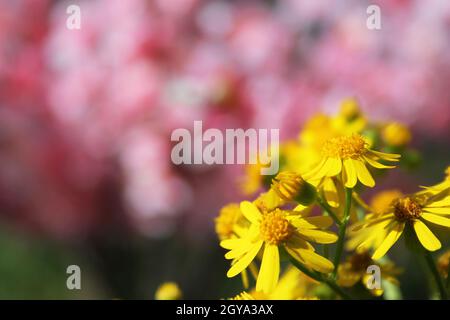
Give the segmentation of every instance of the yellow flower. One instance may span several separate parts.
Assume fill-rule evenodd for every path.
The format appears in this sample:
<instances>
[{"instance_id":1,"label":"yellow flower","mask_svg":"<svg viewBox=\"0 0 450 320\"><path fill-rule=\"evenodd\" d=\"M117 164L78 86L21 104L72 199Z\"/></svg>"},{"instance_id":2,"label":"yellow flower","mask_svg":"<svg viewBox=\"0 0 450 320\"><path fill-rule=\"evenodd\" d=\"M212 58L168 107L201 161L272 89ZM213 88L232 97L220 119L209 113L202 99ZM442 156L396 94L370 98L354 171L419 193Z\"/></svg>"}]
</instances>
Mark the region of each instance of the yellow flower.
<instances>
[{"instance_id":1,"label":"yellow flower","mask_svg":"<svg viewBox=\"0 0 450 320\"><path fill-rule=\"evenodd\" d=\"M249 226L248 222L242 214L238 203L232 203L225 206L220 210L219 215L215 220L215 229L218 236L220 240L235 238L240 235L244 234ZM241 274L243 285L246 289L249 285L249 277L245 269ZM252 274L256 280L257 273L254 266L250 265L250 270ZM231 264L233 264L237 261L233 260Z\"/></svg>"},{"instance_id":2,"label":"yellow flower","mask_svg":"<svg viewBox=\"0 0 450 320\"><path fill-rule=\"evenodd\" d=\"M316 298L312 293L317 286L318 282L306 276L297 269L293 267L289 267L280 278L280 280L271 293L267 294L263 292L259 292L254 289L248 292L244 291L237 295L231 300L281 300L314 299Z\"/></svg>"},{"instance_id":3,"label":"yellow flower","mask_svg":"<svg viewBox=\"0 0 450 320\"><path fill-rule=\"evenodd\" d=\"M422 246L429 251L434 251L441 248L441 243L425 224L425 222L434 224L446 227L450 227L450 219L445 216L450 215L450 196L432 196L416 193L416 194L396 199L383 214L373 215L369 218L351 228L354 233L351 247L366 248L373 245L376 249L372 257L374 259L380 259L395 243L403 233L405 226L413 228Z\"/></svg>"},{"instance_id":4,"label":"yellow flower","mask_svg":"<svg viewBox=\"0 0 450 320\"><path fill-rule=\"evenodd\" d=\"M249 164L245 166L245 172L244 177L240 183L240 185L241 189L244 194L249 195L253 194L259 190L262 187L263 183L263 177L265 177L261 175L261 168L264 167L260 164Z\"/></svg>"},{"instance_id":5,"label":"yellow flower","mask_svg":"<svg viewBox=\"0 0 450 320\"><path fill-rule=\"evenodd\" d=\"M450 250L448 250L444 253L438 258L437 265L439 271L444 278L447 278L448 276L449 267L450 261Z\"/></svg>"},{"instance_id":6,"label":"yellow flower","mask_svg":"<svg viewBox=\"0 0 450 320\"><path fill-rule=\"evenodd\" d=\"M247 195L251 195L255 193L265 186L269 186L271 180L273 176L271 175L265 175L261 173L264 169L268 169L271 165L271 163L263 163L260 159L259 154L255 154L254 157L256 163L246 165L243 179L239 183L240 191ZM280 151L280 159L282 156L281 150L278 150L278 145L271 145L266 151L269 158L271 154L278 154L278 151Z\"/></svg>"},{"instance_id":7,"label":"yellow flower","mask_svg":"<svg viewBox=\"0 0 450 320\"><path fill-rule=\"evenodd\" d=\"M182 293L177 284L173 282L168 282L161 284L158 288L155 294L155 299L158 300L177 300L181 299L182 295Z\"/></svg>"},{"instance_id":8,"label":"yellow flower","mask_svg":"<svg viewBox=\"0 0 450 320\"><path fill-rule=\"evenodd\" d=\"M360 282L375 296L381 296L383 293L383 289L371 288L369 280L372 275L367 272L367 268L372 265L379 265L381 272L381 276L383 280L388 281L394 284L398 285L398 280L395 278L401 273L401 269L396 268L394 264L390 262L379 263L375 263L367 251L360 251L354 253L348 257L344 263L339 266L338 271L338 285L345 287L351 287Z\"/></svg>"},{"instance_id":9,"label":"yellow flower","mask_svg":"<svg viewBox=\"0 0 450 320\"><path fill-rule=\"evenodd\" d=\"M359 104L357 100L353 98L347 98L341 102L340 110L338 114L332 119L332 125L335 131L339 132L342 134L347 134L358 133L362 131L367 125L367 121L361 112Z\"/></svg>"},{"instance_id":10,"label":"yellow flower","mask_svg":"<svg viewBox=\"0 0 450 320\"><path fill-rule=\"evenodd\" d=\"M395 189L378 192L371 200L370 205L372 211L364 216L364 220L353 224L349 231L350 238L346 244L346 248L351 251L355 250L357 248L365 250L372 248L377 248L382 243L386 236L387 229L380 229L372 233L370 237L367 237L366 233L360 231L361 228L383 214L389 211L393 202L397 199L403 196L402 192Z\"/></svg>"},{"instance_id":11,"label":"yellow flower","mask_svg":"<svg viewBox=\"0 0 450 320\"><path fill-rule=\"evenodd\" d=\"M329 261L316 253L310 241L326 244L335 242L338 238L334 233L320 229L329 227L332 223L332 219L325 216L308 217L300 212L276 209L272 211L262 213L255 204L245 201L240 204L241 211L251 224L247 233L243 236L236 239L221 240L220 246L230 251L225 254L225 259L237 259L227 273L227 277L234 277L248 267L260 251L263 251L262 259L255 290L267 293L272 291L278 282L280 267L279 248L283 247L291 256L309 268L324 273L333 271L333 264Z\"/></svg>"},{"instance_id":12,"label":"yellow flower","mask_svg":"<svg viewBox=\"0 0 450 320\"><path fill-rule=\"evenodd\" d=\"M242 228L246 228L244 224L245 220L239 208L239 204L235 203L231 203L222 208L219 213L219 216L215 218L215 230L220 240L228 239L232 237L236 233L242 232Z\"/></svg>"},{"instance_id":13,"label":"yellow flower","mask_svg":"<svg viewBox=\"0 0 450 320\"><path fill-rule=\"evenodd\" d=\"M406 145L410 142L411 138L411 133L409 129L405 125L395 122L394 122L385 126L382 130L381 135L385 143L391 146L397 147L401 147Z\"/></svg>"},{"instance_id":14,"label":"yellow flower","mask_svg":"<svg viewBox=\"0 0 450 320\"><path fill-rule=\"evenodd\" d=\"M339 176L346 188L353 188L356 184L358 180L363 184L370 187L374 186L375 182L366 166L366 164L376 168L393 168L393 166L388 166L379 162L380 160L393 161L398 161L399 155L379 152L369 149L367 143L361 135L355 134L348 136L342 136L330 139L325 142L322 148L322 159L318 165L309 173L304 177L309 180L318 180L327 177Z\"/></svg>"}]
</instances>

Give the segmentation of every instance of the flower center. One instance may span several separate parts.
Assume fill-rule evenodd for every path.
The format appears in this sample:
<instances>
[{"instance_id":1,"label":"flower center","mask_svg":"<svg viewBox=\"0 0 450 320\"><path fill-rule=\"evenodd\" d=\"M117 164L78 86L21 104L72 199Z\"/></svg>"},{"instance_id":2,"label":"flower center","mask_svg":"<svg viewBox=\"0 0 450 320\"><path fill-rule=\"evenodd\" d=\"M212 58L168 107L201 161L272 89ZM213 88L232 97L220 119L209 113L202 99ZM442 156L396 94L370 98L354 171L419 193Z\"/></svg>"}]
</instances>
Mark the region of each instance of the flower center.
<instances>
[{"instance_id":1,"label":"flower center","mask_svg":"<svg viewBox=\"0 0 450 320\"><path fill-rule=\"evenodd\" d=\"M353 270L358 271L366 270L368 266L372 264L373 260L371 259L371 255L367 252L362 252L360 253L356 253L349 257L349 261Z\"/></svg>"},{"instance_id":2,"label":"flower center","mask_svg":"<svg viewBox=\"0 0 450 320\"><path fill-rule=\"evenodd\" d=\"M332 138L326 141L322 148L322 152L324 156L331 157L337 157L343 159L350 159L348 158L356 159L362 155L366 150L367 144L363 137L357 134L349 136L343 136Z\"/></svg>"},{"instance_id":3,"label":"flower center","mask_svg":"<svg viewBox=\"0 0 450 320\"><path fill-rule=\"evenodd\" d=\"M422 213L422 209L419 203L416 201L408 197L407 197L396 200L393 204L395 217L400 221L407 221L415 219L420 217Z\"/></svg>"},{"instance_id":4,"label":"flower center","mask_svg":"<svg viewBox=\"0 0 450 320\"><path fill-rule=\"evenodd\" d=\"M267 243L277 245L282 242L289 238L292 233L293 229L281 210L279 208L275 210L265 214L264 215L260 225L260 232L261 236Z\"/></svg>"}]
</instances>

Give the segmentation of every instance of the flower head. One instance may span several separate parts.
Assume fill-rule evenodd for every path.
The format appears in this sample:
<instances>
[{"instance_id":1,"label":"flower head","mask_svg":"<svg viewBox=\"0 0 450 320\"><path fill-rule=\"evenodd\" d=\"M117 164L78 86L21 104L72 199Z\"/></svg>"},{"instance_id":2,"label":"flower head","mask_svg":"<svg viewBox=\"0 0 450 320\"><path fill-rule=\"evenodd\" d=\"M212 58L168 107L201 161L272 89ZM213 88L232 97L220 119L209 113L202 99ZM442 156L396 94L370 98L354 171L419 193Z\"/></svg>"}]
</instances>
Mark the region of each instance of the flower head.
<instances>
[{"instance_id":1,"label":"flower head","mask_svg":"<svg viewBox=\"0 0 450 320\"><path fill-rule=\"evenodd\" d=\"M375 296L379 296L383 294L383 288L373 288L370 284L369 278L371 275L367 272L367 268L372 265L376 265L380 267L383 279L397 285L398 281L395 277L401 273L401 269L398 269L392 262L375 263L368 251L361 250L356 252L349 256L344 263L339 266L338 271L338 284L344 287L351 287L360 282Z\"/></svg>"},{"instance_id":2,"label":"flower head","mask_svg":"<svg viewBox=\"0 0 450 320\"><path fill-rule=\"evenodd\" d=\"M315 188L307 182L298 174L294 172L287 171L283 171L276 176L272 181L271 189L275 191L280 198L285 201L295 201L304 205L307 205L314 201L316 193Z\"/></svg>"},{"instance_id":3,"label":"flower head","mask_svg":"<svg viewBox=\"0 0 450 320\"><path fill-rule=\"evenodd\" d=\"M236 232L239 232L238 227L239 229L242 225L243 216L237 203L232 203L227 205L221 209L218 216L215 220L215 230L220 240L231 238Z\"/></svg>"},{"instance_id":4,"label":"flower head","mask_svg":"<svg viewBox=\"0 0 450 320\"><path fill-rule=\"evenodd\" d=\"M338 239L334 233L320 229L329 227L332 223L332 218L324 216L307 217L300 212L276 209L269 212L261 212L255 204L245 201L240 204L241 211L251 224L247 233L235 239L224 240L219 244L230 252L226 252L225 259L236 259L227 273L227 277L234 277L248 267L262 249L263 251L262 259L255 290L267 293L271 292L277 284L280 270L280 260L279 249L284 248L289 255L313 270L325 273L333 271L333 264L328 260L317 254L310 242L323 243L333 243Z\"/></svg>"},{"instance_id":5,"label":"flower head","mask_svg":"<svg viewBox=\"0 0 450 320\"><path fill-rule=\"evenodd\" d=\"M395 122L389 124L384 127L381 133L382 137L386 144L396 147L401 147L406 145L410 142L411 138L411 133L409 129L405 125Z\"/></svg>"},{"instance_id":6,"label":"flower head","mask_svg":"<svg viewBox=\"0 0 450 320\"><path fill-rule=\"evenodd\" d=\"M155 294L155 299L158 300L177 300L181 299L182 295L182 293L177 284L173 282L168 282L161 284L158 288Z\"/></svg>"},{"instance_id":7,"label":"flower head","mask_svg":"<svg viewBox=\"0 0 450 320\"><path fill-rule=\"evenodd\" d=\"M441 248L441 243L432 232L427 225L429 223L445 227L450 227L450 219L447 217L450 213L450 196L432 196L420 192L409 196L404 196L394 200L385 212L381 214L370 215L368 219L355 224L352 228L352 238L347 245L351 248L363 248L374 247L375 251L372 256L373 259L378 259L384 256L387 251L391 248L403 233L405 227L412 228L422 246L429 251L434 251Z\"/></svg>"},{"instance_id":8,"label":"flower head","mask_svg":"<svg viewBox=\"0 0 450 320\"><path fill-rule=\"evenodd\" d=\"M322 145L322 159L316 167L311 170L305 177L310 180L319 180L328 177L338 176L347 188L353 188L356 184L358 180L363 184L370 187L374 186L375 182L366 165L369 165L375 168L393 168L393 166L388 166L378 162L382 160L397 162L400 155L379 152L369 149L368 144L362 136L357 134L335 137L328 140Z\"/></svg>"}]
</instances>

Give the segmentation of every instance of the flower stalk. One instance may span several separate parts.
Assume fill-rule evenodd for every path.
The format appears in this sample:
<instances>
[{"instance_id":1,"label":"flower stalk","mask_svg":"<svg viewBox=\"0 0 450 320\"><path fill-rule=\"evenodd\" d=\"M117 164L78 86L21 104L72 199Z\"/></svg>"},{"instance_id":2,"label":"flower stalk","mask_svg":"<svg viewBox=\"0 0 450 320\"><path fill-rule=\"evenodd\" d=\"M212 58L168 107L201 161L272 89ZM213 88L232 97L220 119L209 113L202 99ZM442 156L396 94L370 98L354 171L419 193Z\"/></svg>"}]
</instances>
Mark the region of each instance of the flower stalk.
<instances>
[{"instance_id":1,"label":"flower stalk","mask_svg":"<svg viewBox=\"0 0 450 320\"><path fill-rule=\"evenodd\" d=\"M317 197L317 202L324 211L325 212L333 219L335 223L339 226L341 225L341 221L339 219L328 204L320 197Z\"/></svg>"},{"instance_id":2,"label":"flower stalk","mask_svg":"<svg viewBox=\"0 0 450 320\"><path fill-rule=\"evenodd\" d=\"M342 254L344 245L346 230L350 215L350 211L352 199L352 188L345 188L345 200L344 215L340 225L339 226L339 230L337 246L334 261L334 269L332 275L333 278L336 279L338 269Z\"/></svg>"},{"instance_id":3,"label":"flower stalk","mask_svg":"<svg viewBox=\"0 0 450 320\"><path fill-rule=\"evenodd\" d=\"M439 273L433 258L430 252L426 250L423 250L425 259L428 267L431 272L439 292L441 300L447 300L448 296L447 291L444 285L444 283ZM447 281L448 283L448 278Z\"/></svg>"}]
</instances>

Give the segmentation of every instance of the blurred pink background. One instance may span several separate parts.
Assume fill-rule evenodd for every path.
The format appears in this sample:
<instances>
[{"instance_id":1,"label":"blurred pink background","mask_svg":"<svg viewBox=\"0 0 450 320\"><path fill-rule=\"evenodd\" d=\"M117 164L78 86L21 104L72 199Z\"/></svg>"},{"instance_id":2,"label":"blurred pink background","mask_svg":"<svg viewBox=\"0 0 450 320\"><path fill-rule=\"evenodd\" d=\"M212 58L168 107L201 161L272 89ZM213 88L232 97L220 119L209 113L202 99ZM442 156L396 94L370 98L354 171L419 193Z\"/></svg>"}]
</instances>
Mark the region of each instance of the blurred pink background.
<instances>
[{"instance_id":1,"label":"blurred pink background","mask_svg":"<svg viewBox=\"0 0 450 320\"><path fill-rule=\"evenodd\" d=\"M280 128L281 138L295 137L303 121L317 111L335 112L340 100L348 96L356 96L369 116L381 120L396 120L406 122L423 141L434 141L448 148L450 116L450 3L446 1L294 1L108 0L72 1L21 0L0 0L0 214L2 219L35 231L63 238L77 238L110 228L121 228L150 237L165 236L176 230L212 232L212 218L222 204L238 195L236 180L241 169L236 167L175 167L170 160L170 134L174 128L192 128L194 120L203 120L205 127L228 128ZM377 4L381 7L382 30L369 30L366 26L368 4ZM81 30L66 29L66 8L71 3L81 7Z\"/></svg>"}]
</instances>

